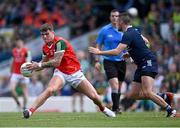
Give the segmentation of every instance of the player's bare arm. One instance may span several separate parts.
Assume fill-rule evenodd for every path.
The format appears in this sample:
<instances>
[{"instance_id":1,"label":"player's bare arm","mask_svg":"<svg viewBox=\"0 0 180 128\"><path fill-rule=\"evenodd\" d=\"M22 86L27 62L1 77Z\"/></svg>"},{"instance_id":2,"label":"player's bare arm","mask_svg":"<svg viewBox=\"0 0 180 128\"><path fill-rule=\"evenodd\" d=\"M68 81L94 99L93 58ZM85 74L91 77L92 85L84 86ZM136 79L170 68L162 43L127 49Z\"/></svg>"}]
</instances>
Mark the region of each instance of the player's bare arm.
<instances>
[{"instance_id":1,"label":"player's bare arm","mask_svg":"<svg viewBox=\"0 0 180 128\"><path fill-rule=\"evenodd\" d=\"M40 67L45 68L54 67L58 67L60 64L66 48L66 43L62 40L61 40L57 43L56 44L56 52L54 54L54 58L49 60L50 61L44 62L39 64Z\"/></svg>"},{"instance_id":2,"label":"player's bare arm","mask_svg":"<svg viewBox=\"0 0 180 128\"><path fill-rule=\"evenodd\" d=\"M43 54L42 59L39 63L36 64L40 65L41 63L49 61L48 60L48 59L46 55L44 55ZM37 69L34 71L39 71L44 69L42 67ZM31 63L35 63L37 62L33 62ZM39 67L40 67L41 66L39 66Z\"/></svg>"},{"instance_id":3,"label":"player's bare arm","mask_svg":"<svg viewBox=\"0 0 180 128\"><path fill-rule=\"evenodd\" d=\"M59 66L59 65L61 62L64 52L63 50L61 51L55 52L54 57L53 59L47 61L47 58L44 56L42 60L38 63L39 62L32 62L32 64L28 65L27 66L28 69L30 70L34 70L38 71L43 69L46 68L55 67Z\"/></svg>"},{"instance_id":4,"label":"player's bare arm","mask_svg":"<svg viewBox=\"0 0 180 128\"><path fill-rule=\"evenodd\" d=\"M141 36L145 42L145 43L149 43L148 39L142 35Z\"/></svg>"},{"instance_id":5,"label":"player's bare arm","mask_svg":"<svg viewBox=\"0 0 180 128\"><path fill-rule=\"evenodd\" d=\"M95 56L95 61L98 62L99 62L99 56ZM98 45L96 45L96 48L100 50L102 48Z\"/></svg>"},{"instance_id":6,"label":"player's bare arm","mask_svg":"<svg viewBox=\"0 0 180 128\"><path fill-rule=\"evenodd\" d=\"M41 67L44 68L57 67L59 66L63 57L64 51L64 50L60 51L59 51L55 53L54 58L55 59L52 59L46 62L42 62L41 65L42 63Z\"/></svg>"},{"instance_id":7,"label":"player's bare arm","mask_svg":"<svg viewBox=\"0 0 180 128\"><path fill-rule=\"evenodd\" d=\"M99 60L99 56L97 55L95 56L95 60L96 64L95 62L95 68L100 71L101 70L101 66ZM101 49L99 45L96 45L97 50L98 49Z\"/></svg>"},{"instance_id":8,"label":"player's bare arm","mask_svg":"<svg viewBox=\"0 0 180 128\"><path fill-rule=\"evenodd\" d=\"M118 55L128 46L125 44L120 43L116 49L108 50L106 51L102 51L98 49L93 47L89 47L88 49L90 53L93 53L97 55Z\"/></svg>"},{"instance_id":9,"label":"player's bare arm","mask_svg":"<svg viewBox=\"0 0 180 128\"><path fill-rule=\"evenodd\" d=\"M48 61L48 59L45 54L44 56L43 54L42 59L39 63L34 61L31 61L31 64L27 64L27 69L32 70L39 71L43 69L42 66L40 69L40 65L43 61L44 62Z\"/></svg>"}]
</instances>

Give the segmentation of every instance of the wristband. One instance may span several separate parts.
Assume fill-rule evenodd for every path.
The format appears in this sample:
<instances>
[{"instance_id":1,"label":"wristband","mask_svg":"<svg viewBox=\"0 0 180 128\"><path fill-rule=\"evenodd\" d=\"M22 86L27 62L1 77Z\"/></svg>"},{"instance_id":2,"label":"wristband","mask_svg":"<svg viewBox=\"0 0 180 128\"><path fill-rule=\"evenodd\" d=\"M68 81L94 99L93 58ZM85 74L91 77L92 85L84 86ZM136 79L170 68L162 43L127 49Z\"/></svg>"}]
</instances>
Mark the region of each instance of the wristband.
<instances>
[{"instance_id":1,"label":"wristband","mask_svg":"<svg viewBox=\"0 0 180 128\"><path fill-rule=\"evenodd\" d=\"M42 67L42 63L40 62L39 61L38 65L41 69Z\"/></svg>"}]
</instances>

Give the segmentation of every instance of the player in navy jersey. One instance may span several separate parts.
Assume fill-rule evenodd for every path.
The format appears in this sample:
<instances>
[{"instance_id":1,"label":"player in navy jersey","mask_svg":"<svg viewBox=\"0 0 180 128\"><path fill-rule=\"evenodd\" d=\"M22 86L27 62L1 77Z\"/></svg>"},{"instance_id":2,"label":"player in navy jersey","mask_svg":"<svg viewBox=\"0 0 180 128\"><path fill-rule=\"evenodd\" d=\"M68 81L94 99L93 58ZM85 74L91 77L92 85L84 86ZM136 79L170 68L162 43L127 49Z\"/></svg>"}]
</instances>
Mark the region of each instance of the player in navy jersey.
<instances>
[{"instance_id":1,"label":"player in navy jersey","mask_svg":"<svg viewBox=\"0 0 180 128\"><path fill-rule=\"evenodd\" d=\"M121 113L120 106L119 108L119 103L121 92L121 86L123 81L124 81L126 70L126 63L122 56L124 56L123 55L125 51L123 51L117 56L103 56L103 62L105 73L107 77L108 82L111 87L111 97L113 105L112 106L112 110L117 113ZM119 44L122 38L123 32L119 31L119 24L118 26L119 14L120 14L118 10L114 9L110 12L110 23L106 25L102 28L101 29L97 37L96 42L97 45L96 46L98 49L109 50L116 48ZM99 59L96 55L95 61L96 61L95 65L96 69L100 70L101 69L100 66Z\"/></svg>"},{"instance_id":2,"label":"player in navy jersey","mask_svg":"<svg viewBox=\"0 0 180 128\"><path fill-rule=\"evenodd\" d=\"M129 15L126 13L122 13L121 15L120 13L119 23L122 28L124 32L121 42L118 46L118 47L112 50L102 51L96 48L90 47L89 46L89 51L92 53L99 55L119 55L123 50L127 48L130 56L131 56L137 66L131 90L125 95L129 98L140 99L149 99L151 100L163 108L165 108L167 112L167 117L175 117L176 115L176 110L173 110L170 105L166 103L164 99L159 96L155 93L153 91L154 79L158 72L158 66L157 62L156 57L150 49L146 46L147 41L146 43L145 37L142 36L140 32L139 32L131 26L130 21L131 21Z\"/></svg>"}]
</instances>

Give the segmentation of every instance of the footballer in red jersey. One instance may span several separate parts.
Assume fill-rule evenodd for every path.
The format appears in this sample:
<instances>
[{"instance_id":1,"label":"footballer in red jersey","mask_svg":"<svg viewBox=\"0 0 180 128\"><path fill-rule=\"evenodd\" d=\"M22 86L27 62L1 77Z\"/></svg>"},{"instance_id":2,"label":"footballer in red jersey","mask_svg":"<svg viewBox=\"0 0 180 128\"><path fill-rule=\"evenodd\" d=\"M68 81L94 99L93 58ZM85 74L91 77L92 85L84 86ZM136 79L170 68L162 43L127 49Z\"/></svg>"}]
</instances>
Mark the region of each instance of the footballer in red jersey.
<instances>
[{"instance_id":1,"label":"footballer in red jersey","mask_svg":"<svg viewBox=\"0 0 180 128\"><path fill-rule=\"evenodd\" d=\"M55 52L58 48L63 51L64 49L64 54L60 64L58 67L55 68L59 69L62 72L66 74L72 74L80 70L80 64L76 56L72 47L69 42L65 39L61 37L55 36L53 42L49 47L49 45L45 43L43 47L43 51L44 55L48 57L49 59L54 57L54 52L55 54L54 50Z\"/></svg>"},{"instance_id":2,"label":"footballer in red jersey","mask_svg":"<svg viewBox=\"0 0 180 128\"><path fill-rule=\"evenodd\" d=\"M63 38L58 36L55 36L53 28L54 27L50 24L46 23L41 26L40 30L42 39L44 40L43 52L43 56L42 61L38 62L40 63L35 62L31 62L33 63L26 66L30 70L41 70L45 68L49 68L51 67L55 68L54 73L49 83L47 88L40 94L30 108L31 109L27 109L23 112L24 118L29 118L35 110L39 108L53 93L57 91L63 87L65 83L67 83L90 98L99 108L104 114L110 117L114 117L116 116L114 112L105 107L100 99L100 97L97 93L95 89L91 84L85 77L81 70L80 69L80 64L72 47L70 43L70 42Z\"/></svg>"},{"instance_id":3,"label":"footballer in red jersey","mask_svg":"<svg viewBox=\"0 0 180 128\"><path fill-rule=\"evenodd\" d=\"M27 90L27 84L29 83L29 79L24 77L20 72L20 68L23 63L29 61L30 61L30 53L27 48L24 47L24 42L21 40L17 40L16 42L16 46L17 47L13 48L12 52L13 60L11 67L11 74L10 83L10 87L12 94L12 95L16 102L19 109L22 107L25 109L26 108L27 98L28 97ZM17 93L16 92L16 86L20 84L21 85L23 93L23 97L24 101L23 102L23 106L21 106L20 102L19 102Z\"/></svg>"}]
</instances>

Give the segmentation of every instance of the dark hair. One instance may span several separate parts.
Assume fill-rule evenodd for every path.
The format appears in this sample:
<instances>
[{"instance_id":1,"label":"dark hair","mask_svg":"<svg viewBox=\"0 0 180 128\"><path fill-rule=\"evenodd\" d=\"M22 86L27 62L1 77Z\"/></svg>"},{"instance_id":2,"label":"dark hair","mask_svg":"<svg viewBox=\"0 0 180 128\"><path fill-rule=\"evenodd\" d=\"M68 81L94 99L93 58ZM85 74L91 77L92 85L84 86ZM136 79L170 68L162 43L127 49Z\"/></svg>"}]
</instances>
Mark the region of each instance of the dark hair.
<instances>
[{"instance_id":1,"label":"dark hair","mask_svg":"<svg viewBox=\"0 0 180 128\"><path fill-rule=\"evenodd\" d=\"M119 10L118 9L114 9L110 11L112 12L110 13L115 12L119 12Z\"/></svg>"},{"instance_id":2,"label":"dark hair","mask_svg":"<svg viewBox=\"0 0 180 128\"><path fill-rule=\"evenodd\" d=\"M125 12L123 13L121 13L120 16L120 20L125 24L129 25L131 22L131 18L129 14Z\"/></svg>"},{"instance_id":3,"label":"dark hair","mask_svg":"<svg viewBox=\"0 0 180 128\"><path fill-rule=\"evenodd\" d=\"M49 30L52 31L53 31L53 25L49 23L44 23L46 24L41 25L40 30L40 32L44 32Z\"/></svg>"}]
</instances>

